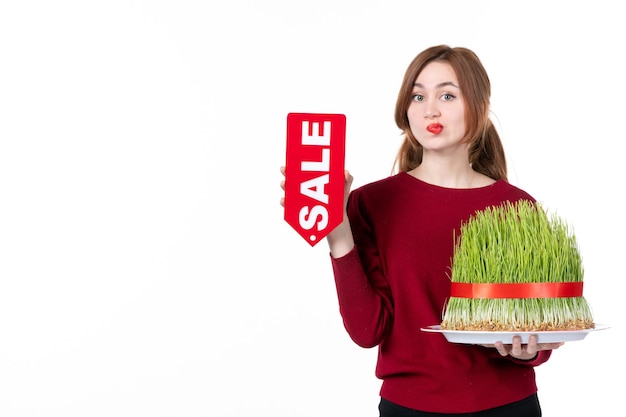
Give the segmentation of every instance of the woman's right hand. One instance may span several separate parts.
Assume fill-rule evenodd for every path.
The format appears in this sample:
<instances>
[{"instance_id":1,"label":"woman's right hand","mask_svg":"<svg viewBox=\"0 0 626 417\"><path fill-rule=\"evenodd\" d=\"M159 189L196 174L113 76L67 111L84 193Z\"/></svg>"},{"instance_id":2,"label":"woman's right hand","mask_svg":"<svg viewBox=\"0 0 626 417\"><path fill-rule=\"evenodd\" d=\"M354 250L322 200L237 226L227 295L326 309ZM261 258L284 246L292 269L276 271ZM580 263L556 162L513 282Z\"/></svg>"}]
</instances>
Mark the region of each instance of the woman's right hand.
<instances>
[{"instance_id":1,"label":"woman's right hand","mask_svg":"<svg viewBox=\"0 0 626 417\"><path fill-rule=\"evenodd\" d=\"M284 193L285 189L285 178L284 180L285 174L285 166L281 166L280 169L280 171L283 176L283 180L281 180L280 185L281 189L282 189ZM284 207L284 203L285 201L284 194L280 199L280 204L283 208Z\"/></svg>"},{"instance_id":2,"label":"woman's right hand","mask_svg":"<svg viewBox=\"0 0 626 417\"><path fill-rule=\"evenodd\" d=\"M344 209L343 222L330 232L326 237L330 250L332 256L336 258L343 256L352 250L354 243L350 226L346 211L348 197L350 193L353 180L353 176L346 169L344 172ZM285 191L285 178L280 183L281 189ZM285 199L283 194L280 200L281 207L284 207ZM280 171L284 178L285 174L285 166L281 166Z\"/></svg>"}]
</instances>

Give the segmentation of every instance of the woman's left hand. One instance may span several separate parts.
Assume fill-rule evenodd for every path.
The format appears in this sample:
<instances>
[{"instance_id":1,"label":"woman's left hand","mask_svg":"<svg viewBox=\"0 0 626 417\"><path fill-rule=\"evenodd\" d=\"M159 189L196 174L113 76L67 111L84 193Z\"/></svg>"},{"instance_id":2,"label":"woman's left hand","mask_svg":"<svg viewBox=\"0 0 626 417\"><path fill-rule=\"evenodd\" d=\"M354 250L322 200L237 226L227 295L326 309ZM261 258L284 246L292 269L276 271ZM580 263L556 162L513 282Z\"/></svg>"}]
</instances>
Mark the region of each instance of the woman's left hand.
<instances>
[{"instance_id":1,"label":"woman's left hand","mask_svg":"<svg viewBox=\"0 0 626 417\"><path fill-rule=\"evenodd\" d=\"M494 347L502 357L509 355L520 360L529 360L534 359L538 351L545 350L551 350L556 349L563 345L563 342L551 343L537 343L537 335L530 335L527 344L521 344L521 336L514 336L512 340L512 344L505 344L501 342L497 342L492 345L487 346L490 347Z\"/></svg>"}]
</instances>

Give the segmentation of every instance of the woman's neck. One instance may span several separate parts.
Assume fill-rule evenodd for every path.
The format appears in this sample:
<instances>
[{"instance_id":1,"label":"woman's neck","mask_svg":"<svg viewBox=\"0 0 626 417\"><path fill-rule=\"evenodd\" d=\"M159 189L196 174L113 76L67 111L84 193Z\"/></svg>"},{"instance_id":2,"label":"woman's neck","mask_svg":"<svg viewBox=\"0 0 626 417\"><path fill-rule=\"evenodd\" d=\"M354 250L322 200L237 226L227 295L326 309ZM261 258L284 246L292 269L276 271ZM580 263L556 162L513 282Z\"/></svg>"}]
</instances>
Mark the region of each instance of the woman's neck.
<instances>
[{"instance_id":1,"label":"woman's neck","mask_svg":"<svg viewBox=\"0 0 626 417\"><path fill-rule=\"evenodd\" d=\"M447 188L467 189L483 187L493 184L496 180L474 170L469 162L467 149L459 149L454 152L444 153L424 150L421 164L408 173L424 182L435 185Z\"/></svg>"},{"instance_id":2,"label":"woman's neck","mask_svg":"<svg viewBox=\"0 0 626 417\"><path fill-rule=\"evenodd\" d=\"M465 163L461 164L457 163L433 163L421 162L423 163L408 173L427 183L448 188L475 188L478 184L480 174L473 170L469 163Z\"/></svg>"}]
</instances>

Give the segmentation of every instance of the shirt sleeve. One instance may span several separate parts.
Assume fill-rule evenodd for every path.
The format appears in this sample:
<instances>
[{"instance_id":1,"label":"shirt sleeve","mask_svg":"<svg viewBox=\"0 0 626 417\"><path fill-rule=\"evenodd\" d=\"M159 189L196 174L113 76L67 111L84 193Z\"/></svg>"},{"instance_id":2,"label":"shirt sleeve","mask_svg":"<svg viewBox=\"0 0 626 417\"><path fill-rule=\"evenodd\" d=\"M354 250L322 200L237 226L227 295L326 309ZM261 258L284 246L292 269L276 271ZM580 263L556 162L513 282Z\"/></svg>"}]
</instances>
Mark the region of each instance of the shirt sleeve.
<instances>
[{"instance_id":1,"label":"shirt sleeve","mask_svg":"<svg viewBox=\"0 0 626 417\"><path fill-rule=\"evenodd\" d=\"M340 311L344 325L352 340L360 346L368 348L373 347L381 343L391 326L393 318L392 302L388 283L384 276L383 270L371 229L366 216L360 209L358 194L353 192L350 197L348 204L348 214L355 241L355 246L351 252L340 258L331 258L338 298Z\"/></svg>"},{"instance_id":2,"label":"shirt sleeve","mask_svg":"<svg viewBox=\"0 0 626 417\"><path fill-rule=\"evenodd\" d=\"M515 358L509 355L504 357L498 353L496 349L489 347L491 348L486 348L489 352L490 357L496 359L500 359L510 361L517 364L526 366L531 367L535 367L547 362L550 357L552 353L552 350L546 350L538 351L536 356L532 359L528 360L523 360Z\"/></svg>"},{"instance_id":3,"label":"shirt sleeve","mask_svg":"<svg viewBox=\"0 0 626 417\"><path fill-rule=\"evenodd\" d=\"M551 356L552 350L544 350L538 352L534 359L528 360L522 360L509 356L510 360L518 364L527 366L531 367L535 367L540 365L546 362Z\"/></svg>"}]
</instances>

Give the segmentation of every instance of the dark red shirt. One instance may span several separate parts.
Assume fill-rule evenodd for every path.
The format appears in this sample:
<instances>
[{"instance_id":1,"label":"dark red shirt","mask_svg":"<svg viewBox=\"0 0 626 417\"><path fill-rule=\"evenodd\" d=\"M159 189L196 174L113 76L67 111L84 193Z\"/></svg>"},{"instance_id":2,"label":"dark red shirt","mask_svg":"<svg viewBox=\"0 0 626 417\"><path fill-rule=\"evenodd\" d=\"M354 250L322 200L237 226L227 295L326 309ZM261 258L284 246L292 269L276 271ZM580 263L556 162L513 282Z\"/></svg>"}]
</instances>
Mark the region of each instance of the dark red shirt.
<instances>
[{"instance_id":1,"label":"dark red shirt","mask_svg":"<svg viewBox=\"0 0 626 417\"><path fill-rule=\"evenodd\" d=\"M351 194L348 203L348 214L355 241L355 249L343 257L332 260L340 309L345 327L353 341L364 348L378 346L377 377L382 379L381 397L400 405L427 412L452 413L474 412L510 403L531 395L537 391L534 368L548 359L552 351L541 351L534 360L526 362L499 355L495 349L479 346L449 343L442 334L422 332L421 327L440 324L445 303L450 293L450 270L455 241L459 234L460 225L478 210L507 201L534 200L529 194L503 180L486 187L470 189L451 189L428 184L406 173L400 173L355 189Z\"/></svg>"}]
</instances>

